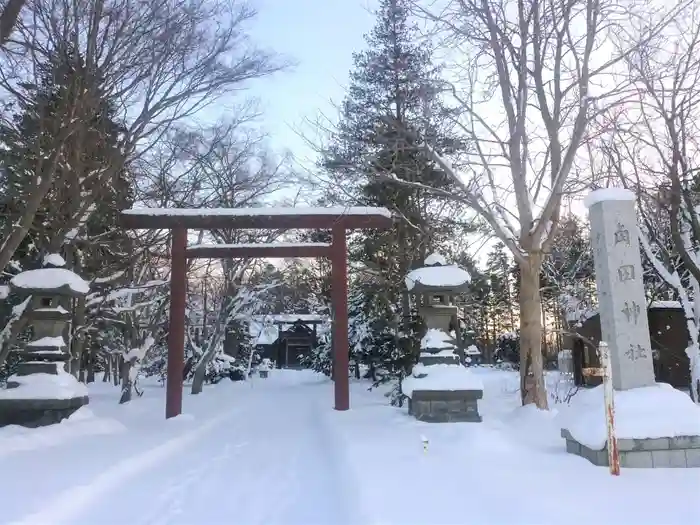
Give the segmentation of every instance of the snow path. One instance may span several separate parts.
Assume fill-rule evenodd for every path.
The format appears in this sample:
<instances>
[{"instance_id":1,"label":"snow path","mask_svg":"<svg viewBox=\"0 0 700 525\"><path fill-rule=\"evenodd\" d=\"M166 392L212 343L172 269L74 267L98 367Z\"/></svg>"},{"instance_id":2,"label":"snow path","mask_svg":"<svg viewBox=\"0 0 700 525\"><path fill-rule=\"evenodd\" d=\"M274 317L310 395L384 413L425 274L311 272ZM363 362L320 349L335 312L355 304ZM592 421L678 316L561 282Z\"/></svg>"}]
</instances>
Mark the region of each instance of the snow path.
<instances>
[{"instance_id":1,"label":"snow path","mask_svg":"<svg viewBox=\"0 0 700 525\"><path fill-rule=\"evenodd\" d=\"M283 380L255 381L254 386L243 389L230 389L232 409L169 441L117 462L88 482L63 490L41 506L41 510L13 523L12 525L86 525L105 524L160 525L188 525L201 522L203 516L212 515L248 525L325 525L331 523L339 525L367 524L366 519L352 518L357 502L347 470L343 468L342 457L334 442L335 437L324 414L331 411L332 388L326 380L313 376L303 383L290 383Z\"/></svg>"},{"instance_id":2,"label":"snow path","mask_svg":"<svg viewBox=\"0 0 700 525\"><path fill-rule=\"evenodd\" d=\"M230 413L205 423L196 430L189 432L139 454L124 460L109 468L94 479L88 484L75 486L59 493L53 499L42 506L42 510L12 525L43 525L50 523L57 525L64 523L69 523L96 500L109 495L115 489L128 482L132 478L167 460L182 451L226 420L232 418Z\"/></svg>"},{"instance_id":3,"label":"snow path","mask_svg":"<svg viewBox=\"0 0 700 525\"><path fill-rule=\"evenodd\" d=\"M146 384L144 396L124 405L117 405L118 391L107 384L90 385L91 410L62 424L42 429L0 428L0 496L4 505L2 523L17 525L150 525L236 524L245 525L458 525L474 524L607 525L675 525L700 523L700 506L697 502L700 469L625 469L618 478L578 457L566 454L556 413L519 407L518 374L476 368L486 388L481 408L484 423L436 425L417 422L402 408L391 407L380 391L368 392L368 382L351 381L351 410L343 413L332 410L333 382L308 372L273 371L269 379L235 383L225 381L196 396L184 395L184 416L167 421L163 419L164 388ZM428 439L428 450L423 451L423 436Z\"/></svg>"}]
</instances>

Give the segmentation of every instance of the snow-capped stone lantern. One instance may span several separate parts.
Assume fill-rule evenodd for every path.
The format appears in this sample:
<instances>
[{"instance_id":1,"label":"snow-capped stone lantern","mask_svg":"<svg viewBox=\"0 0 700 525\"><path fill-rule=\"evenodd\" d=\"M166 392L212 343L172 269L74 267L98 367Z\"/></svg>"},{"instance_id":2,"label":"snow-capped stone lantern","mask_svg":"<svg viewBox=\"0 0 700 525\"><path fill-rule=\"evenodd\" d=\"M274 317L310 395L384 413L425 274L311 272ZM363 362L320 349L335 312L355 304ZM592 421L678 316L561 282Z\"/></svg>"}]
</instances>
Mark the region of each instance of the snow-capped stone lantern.
<instances>
[{"instance_id":1,"label":"snow-capped stone lantern","mask_svg":"<svg viewBox=\"0 0 700 525\"><path fill-rule=\"evenodd\" d=\"M434 422L481 422L477 400L482 398L483 387L479 379L465 366L457 342L458 323L456 306L452 304L451 298L468 290L470 279L468 272L456 265L447 263L446 259L438 254L433 254L424 261L425 266L409 272L404 281L410 293L414 294L419 302L419 314L423 318L427 331L421 341L421 351L418 363L414 366L412 374L402 382L402 391L409 399L409 413L420 420Z\"/></svg>"},{"instance_id":2,"label":"snow-capped stone lantern","mask_svg":"<svg viewBox=\"0 0 700 525\"><path fill-rule=\"evenodd\" d=\"M15 424L30 427L44 426L60 422L89 402L87 387L66 371L66 363L71 359L63 335L72 314L60 305L64 300L84 297L89 291L89 284L72 271L59 267L66 264L59 255L51 255L44 260L44 268L22 272L11 279L10 286L16 293L31 298L32 309L23 311L33 330L33 340L27 343L21 354L22 359L15 372L7 381L7 388L0 391L0 426Z\"/></svg>"}]
</instances>

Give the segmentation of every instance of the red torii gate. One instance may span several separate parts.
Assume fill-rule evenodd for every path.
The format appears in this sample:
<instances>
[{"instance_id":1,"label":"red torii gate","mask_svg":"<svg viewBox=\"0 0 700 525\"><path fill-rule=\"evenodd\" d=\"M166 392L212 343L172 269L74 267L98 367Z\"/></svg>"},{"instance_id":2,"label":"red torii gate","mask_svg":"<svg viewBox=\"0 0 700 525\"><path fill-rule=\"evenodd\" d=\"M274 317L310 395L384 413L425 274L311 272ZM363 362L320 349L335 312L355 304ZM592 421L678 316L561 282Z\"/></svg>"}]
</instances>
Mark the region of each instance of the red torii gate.
<instances>
[{"instance_id":1,"label":"red torii gate","mask_svg":"<svg viewBox=\"0 0 700 525\"><path fill-rule=\"evenodd\" d=\"M347 285L347 229L389 228L392 223L391 214L384 208L351 207L347 208L289 208L260 208L238 209L234 208L192 209L149 208L123 210L120 219L121 226L132 229L167 229L172 231L171 262L171 296L169 318L167 382L166 387L166 418L174 417L182 413L186 291L186 258L328 257L331 261L332 274L333 338L333 358L335 370L346 370L349 364ZM187 229L203 230L222 229L326 229L332 230L332 243L276 244L203 245L187 248ZM335 410L349 410L349 374L334 374Z\"/></svg>"}]
</instances>

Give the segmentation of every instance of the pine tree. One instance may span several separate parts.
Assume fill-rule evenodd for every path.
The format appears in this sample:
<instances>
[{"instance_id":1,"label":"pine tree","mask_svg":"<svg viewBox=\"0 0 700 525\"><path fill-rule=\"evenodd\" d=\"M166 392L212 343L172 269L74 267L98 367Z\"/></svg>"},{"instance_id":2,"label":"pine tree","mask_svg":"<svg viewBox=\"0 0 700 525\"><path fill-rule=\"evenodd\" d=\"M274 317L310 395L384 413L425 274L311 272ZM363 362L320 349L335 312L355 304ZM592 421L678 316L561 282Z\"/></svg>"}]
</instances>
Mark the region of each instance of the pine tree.
<instances>
[{"instance_id":1,"label":"pine tree","mask_svg":"<svg viewBox=\"0 0 700 525\"><path fill-rule=\"evenodd\" d=\"M493 340L490 336L489 326L490 310L490 299L491 293L490 282L487 276L473 269L470 273L471 277L469 298L471 298L467 305L465 322L467 330L474 333L474 338L484 347L492 350L494 344Z\"/></svg>"},{"instance_id":2,"label":"pine tree","mask_svg":"<svg viewBox=\"0 0 700 525\"><path fill-rule=\"evenodd\" d=\"M62 248L64 237L71 241L77 240L71 224L80 211L86 194L96 195L94 206L85 224L79 221L84 239L99 237L99 243L85 243L81 248L83 261L68 260L91 276L114 263L123 265L130 251L130 237L116 228L118 212L133 203L133 194L128 169L116 169L108 184L97 184L94 174L122 163L122 153L119 148L119 135L125 128L117 121L115 104L103 89L104 82L99 71L89 71L80 54L67 43L55 48L38 72L38 82L22 84L23 95L11 123L0 126L0 140L7 146L1 155L3 167L2 207L8 219L19 215L34 179L38 182L43 175L37 172L44 161L59 147L52 185L35 217L32 229L16 256L31 267L41 263L39 255ZM56 136L65 136L62 141L56 141Z\"/></svg>"},{"instance_id":3,"label":"pine tree","mask_svg":"<svg viewBox=\"0 0 700 525\"><path fill-rule=\"evenodd\" d=\"M6 233L23 213L27 200L31 198L37 186L49 176L51 185L41 201L30 230L15 253L11 267L18 271L40 267L46 254L60 252L68 262L68 266L89 280L119 273L127 274L132 269L133 237L117 225L119 212L133 204L132 177L120 148L120 135L124 129L118 118L115 103L103 89L104 81L99 71L89 70L80 54L67 42L55 48L38 68L35 83L23 83L20 88L22 92L11 120L0 125L0 140L4 145L0 158L3 168L0 183L0 205L4 222L1 226ZM73 349L89 348L91 359L95 359L96 346L84 336L92 332L94 342L107 336L112 327L102 314L99 321L91 317L83 302L78 301L75 311L72 336L77 338ZM98 185L96 175L106 171L112 176L105 182L105 177ZM10 312L4 311L2 316L6 319Z\"/></svg>"},{"instance_id":4,"label":"pine tree","mask_svg":"<svg viewBox=\"0 0 700 525\"><path fill-rule=\"evenodd\" d=\"M418 183L447 190L452 190L452 183L415 143L428 139L445 153L453 153L462 146L449 132L445 111L438 96L439 69L433 65L430 49L417 41L417 31L409 19L408 0L381 0L374 29L366 36L367 50L354 55L354 68L350 75L349 93L342 105L341 122L322 163L335 181L335 188L325 197L328 202L390 208L398 218L391 230L366 232L350 245L351 258L370 270L372 277L359 284L364 288L364 310L379 317L372 325L382 332L389 327L396 333L391 345L378 332L374 353L381 354L384 365L393 370L410 369L411 363L403 354L416 352L409 341L413 315L403 279L409 270L422 264L426 256L470 230L460 219L460 212L449 199L440 198L409 183ZM380 288L382 299L377 302L377 292ZM389 183L392 178L406 183Z\"/></svg>"},{"instance_id":5,"label":"pine tree","mask_svg":"<svg viewBox=\"0 0 700 525\"><path fill-rule=\"evenodd\" d=\"M511 261L504 244L499 242L494 247L487 257L486 266L486 271L490 279L491 297L491 313L494 317L494 322L497 327L495 337L502 331L510 332L515 330L516 324L515 297L510 269L511 269Z\"/></svg>"}]
</instances>

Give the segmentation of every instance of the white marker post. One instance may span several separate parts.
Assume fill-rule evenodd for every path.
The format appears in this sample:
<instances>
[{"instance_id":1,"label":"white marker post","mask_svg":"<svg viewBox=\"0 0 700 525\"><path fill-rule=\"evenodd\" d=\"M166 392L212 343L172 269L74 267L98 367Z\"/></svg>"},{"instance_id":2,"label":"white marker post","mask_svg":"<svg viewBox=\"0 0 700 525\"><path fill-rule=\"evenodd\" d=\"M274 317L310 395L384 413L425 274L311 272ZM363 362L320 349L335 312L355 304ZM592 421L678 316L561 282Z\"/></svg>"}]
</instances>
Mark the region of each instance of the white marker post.
<instances>
[{"instance_id":1,"label":"white marker post","mask_svg":"<svg viewBox=\"0 0 700 525\"><path fill-rule=\"evenodd\" d=\"M604 399L607 434L607 443L608 457L610 473L617 477L620 473L619 453L615 430L614 394L611 361L609 348L606 342L601 340L598 351L602 369L604 394Z\"/></svg>"}]
</instances>

